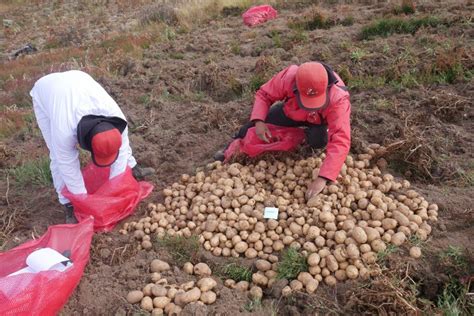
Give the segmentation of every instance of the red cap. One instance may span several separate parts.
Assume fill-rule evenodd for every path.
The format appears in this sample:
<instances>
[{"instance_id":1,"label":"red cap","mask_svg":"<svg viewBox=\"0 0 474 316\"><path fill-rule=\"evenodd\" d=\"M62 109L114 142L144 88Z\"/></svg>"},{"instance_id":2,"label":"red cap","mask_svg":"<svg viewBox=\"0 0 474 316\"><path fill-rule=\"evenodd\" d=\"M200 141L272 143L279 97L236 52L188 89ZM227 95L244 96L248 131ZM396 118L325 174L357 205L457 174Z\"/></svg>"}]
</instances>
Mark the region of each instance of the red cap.
<instances>
[{"instance_id":1,"label":"red cap","mask_svg":"<svg viewBox=\"0 0 474 316\"><path fill-rule=\"evenodd\" d=\"M321 63L315 62L308 62L299 66L296 73L296 86L297 90L296 93L299 106L307 110L315 110L325 106L329 102L327 90L328 84L328 74L325 68Z\"/></svg>"},{"instance_id":2,"label":"red cap","mask_svg":"<svg viewBox=\"0 0 474 316\"><path fill-rule=\"evenodd\" d=\"M119 150L122 143L122 139L120 131L116 127L111 129L107 130L96 133L92 138L91 144L92 150L92 159L95 164L100 167L105 167L109 166L114 163L117 158L119 154Z\"/></svg>"}]
</instances>

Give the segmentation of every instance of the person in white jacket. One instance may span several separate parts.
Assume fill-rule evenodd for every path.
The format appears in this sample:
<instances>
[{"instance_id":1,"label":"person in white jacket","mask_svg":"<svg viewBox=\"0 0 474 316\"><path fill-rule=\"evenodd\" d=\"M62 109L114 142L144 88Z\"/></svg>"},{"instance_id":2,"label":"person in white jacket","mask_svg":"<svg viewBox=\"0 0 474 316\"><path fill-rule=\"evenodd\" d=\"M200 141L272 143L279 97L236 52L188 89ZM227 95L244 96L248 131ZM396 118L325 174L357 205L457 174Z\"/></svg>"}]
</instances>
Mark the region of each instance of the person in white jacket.
<instances>
[{"instance_id":1,"label":"person in white jacket","mask_svg":"<svg viewBox=\"0 0 474 316\"><path fill-rule=\"evenodd\" d=\"M80 167L78 146L91 152L92 161L98 166L103 167L111 166L110 179L124 172L127 166L132 168L135 178L141 178L148 173L154 172L151 168L138 168L129 143L126 118L117 104L101 85L85 72L72 70L64 72L48 74L37 81L30 93L33 100L33 107L38 124L50 153L50 167L54 185L58 195L59 201L64 207L66 218L66 223L76 223L71 202L60 193L65 186L72 194L87 194Z\"/></svg>"}]
</instances>

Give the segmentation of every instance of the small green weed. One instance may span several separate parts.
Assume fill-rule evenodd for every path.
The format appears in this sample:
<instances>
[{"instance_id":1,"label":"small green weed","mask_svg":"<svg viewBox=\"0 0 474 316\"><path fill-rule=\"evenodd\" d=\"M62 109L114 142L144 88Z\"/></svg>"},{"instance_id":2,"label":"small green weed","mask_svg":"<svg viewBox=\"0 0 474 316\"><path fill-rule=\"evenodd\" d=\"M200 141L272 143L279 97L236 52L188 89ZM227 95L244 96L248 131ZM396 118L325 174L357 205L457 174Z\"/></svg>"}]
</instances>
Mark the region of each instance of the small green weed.
<instances>
[{"instance_id":1,"label":"small green weed","mask_svg":"<svg viewBox=\"0 0 474 316\"><path fill-rule=\"evenodd\" d=\"M277 279L284 279L291 280L296 278L300 272L308 271L308 266L306 258L294 248L290 247L283 254L281 260L278 265L277 272Z\"/></svg>"},{"instance_id":2,"label":"small green weed","mask_svg":"<svg viewBox=\"0 0 474 316\"><path fill-rule=\"evenodd\" d=\"M253 312L257 309L261 307L261 300L257 299L252 299L254 300L250 300L247 304L244 305L244 309L248 312Z\"/></svg>"},{"instance_id":3,"label":"small green weed","mask_svg":"<svg viewBox=\"0 0 474 316\"><path fill-rule=\"evenodd\" d=\"M350 26L354 24L354 17L352 16L348 16L344 18L343 18L340 23L344 26Z\"/></svg>"},{"instance_id":4,"label":"small green weed","mask_svg":"<svg viewBox=\"0 0 474 316\"><path fill-rule=\"evenodd\" d=\"M281 37L279 32L275 30L272 30L270 34L271 39L272 37L273 42L273 46L276 48L281 48L282 46Z\"/></svg>"},{"instance_id":5,"label":"small green weed","mask_svg":"<svg viewBox=\"0 0 474 316\"><path fill-rule=\"evenodd\" d=\"M241 53L241 49L240 42L235 40L231 42L230 47L231 52L235 55L239 55Z\"/></svg>"},{"instance_id":6,"label":"small green weed","mask_svg":"<svg viewBox=\"0 0 474 316\"><path fill-rule=\"evenodd\" d=\"M385 263L387 259L390 255L398 250L398 247L392 244L388 244L385 250L377 252L377 262L382 265L385 265Z\"/></svg>"},{"instance_id":7,"label":"small green weed","mask_svg":"<svg viewBox=\"0 0 474 316\"><path fill-rule=\"evenodd\" d=\"M333 20L329 18L318 9L314 7L303 15L289 20L288 25L291 29L316 30L314 29L328 29L336 24Z\"/></svg>"},{"instance_id":8,"label":"small green weed","mask_svg":"<svg viewBox=\"0 0 474 316\"><path fill-rule=\"evenodd\" d=\"M363 58L367 56L367 53L363 50L359 48L356 48L355 50L351 52L350 58L355 62L360 62Z\"/></svg>"},{"instance_id":9,"label":"small green weed","mask_svg":"<svg viewBox=\"0 0 474 316\"><path fill-rule=\"evenodd\" d=\"M249 83L249 89L253 92L257 91L266 81L266 80L263 76L259 74L256 74L252 76Z\"/></svg>"},{"instance_id":10,"label":"small green weed","mask_svg":"<svg viewBox=\"0 0 474 316\"><path fill-rule=\"evenodd\" d=\"M26 162L22 165L13 169L11 169L11 173L19 185L24 186L30 184L38 186L47 186L52 184L52 177L50 169L50 161L48 157L43 157L36 160Z\"/></svg>"},{"instance_id":11,"label":"small green weed","mask_svg":"<svg viewBox=\"0 0 474 316\"><path fill-rule=\"evenodd\" d=\"M400 6L398 6L393 9L393 13L398 15L403 14L409 15L410 14L414 14L416 10L413 0L402 0L402 2Z\"/></svg>"},{"instance_id":12,"label":"small green weed","mask_svg":"<svg viewBox=\"0 0 474 316\"><path fill-rule=\"evenodd\" d=\"M418 247L422 247L424 242L420 239L418 235L412 234L408 239L409 242L414 246Z\"/></svg>"},{"instance_id":13,"label":"small green weed","mask_svg":"<svg viewBox=\"0 0 474 316\"><path fill-rule=\"evenodd\" d=\"M252 272L250 269L235 263L230 263L223 267L222 272L223 276L224 276L237 282L244 281L251 282L252 278Z\"/></svg>"},{"instance_id":14,"label":"small green weed","mask_svg":"<svg viewBox=\"0 0 474 316\"><path fill-rule=\"evenodd\" d=\"M379 36L386 37L393 34L414 34L419 28L424 27L435 27L443 23L439 18L432 16L427 16L420 18L412 18L407 20L400 18L393 18L383 19L375 22L363 28L361 34L361 39L370 39L374 37Z\"/></svg>"},{"instance_id":15,"label":"small green weed","mask_svg":"<svg viewBox=\"0 0 474 316\"><path fill-rule=\"evenodd\" d=\"M170 53L170 58L179 60L183 60L185 57L186 56L182 53L178 52L172 52L174 53Z\"/></svg>"},{"instance_id":16,"label":"small green weed","mask_svg":"<svg viewBox=\"0 0 474 316\"><path fill-rule=\"evenodd\" d=\"M439 255L440 258L443 263L453 267L458 270L462 270L466 268L468 264L467 259L462 249L459 247L454 246L450 245L446 250L442 251Z\"/></svg>"},{"instance_id":17,"label":"small green weed","mask_svg":"<svg viewBox=\"0 0 474 316\"><path fill-rule=\"evenodd\" d=\"M166 236L163 238L157 238L156 243L158 246L166 248L173 258L178 265L182 265L187 262L191 262L195 263L197 258L196 259L199 249L199 242L197 236L193 236L189 238L180 236Z\"/></svg>"}]
</instances>

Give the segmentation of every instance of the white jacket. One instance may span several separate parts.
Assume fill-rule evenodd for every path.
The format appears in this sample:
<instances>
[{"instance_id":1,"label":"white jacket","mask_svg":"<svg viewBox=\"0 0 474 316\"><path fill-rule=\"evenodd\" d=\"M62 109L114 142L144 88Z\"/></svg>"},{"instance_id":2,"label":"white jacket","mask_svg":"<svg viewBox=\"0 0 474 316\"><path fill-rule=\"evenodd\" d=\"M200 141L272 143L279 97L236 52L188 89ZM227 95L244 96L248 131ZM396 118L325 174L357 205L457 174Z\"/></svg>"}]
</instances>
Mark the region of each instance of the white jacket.
<instances>
[{"instance_id":1,"label":"white jacket","mask_svg":"<svg viewBox=\"0 0 474 316\"><path fill-rule=\"evenodd\" d=\"M80 169L77 135L77 124L84 115L93 115L114 116L127 120L118 105L104 89L89 75L81 71L68 71L60 73L53 73L40 78L35 84L30 94L33 99L33 105L38 124L42 132L50 152L52 174L54 183L60 199L63 204L68 201L59 193L65 184L69 191L74 194L87 193ZM126 128L122 134L122 143L118 158L111 167L111 178L125 171L127 164L132 168L137 164L133 157L128 138L128 129Z\"/></svg>"}]
</instances>

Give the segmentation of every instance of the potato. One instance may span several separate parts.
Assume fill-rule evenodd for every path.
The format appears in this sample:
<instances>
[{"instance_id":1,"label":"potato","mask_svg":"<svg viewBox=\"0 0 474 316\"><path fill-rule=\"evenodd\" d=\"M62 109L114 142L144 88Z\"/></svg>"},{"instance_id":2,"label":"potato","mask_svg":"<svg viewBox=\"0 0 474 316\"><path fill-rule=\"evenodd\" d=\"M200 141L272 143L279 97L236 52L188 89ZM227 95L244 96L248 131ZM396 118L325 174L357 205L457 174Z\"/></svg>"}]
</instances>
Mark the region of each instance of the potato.
<instances>
[{"instance_id":1,"label":"potato","mask_svg":"<svg viewBox=\"0 0 474 316\"><path fill-rule=\"evenodd\" d=\"M151 263L150 268L152 273L153 272L161 272L166 271L170 269L170 265L167 263L163 261L158 259L154 259Z\"/></svg>"},{"instance_id":2,"label":"potato","mask_svg":"<svg viewBox=\"0 0 474 316\"><path fill-rule=\"evenodd\" d=\"M167 290L164 286L158 285L154 285L151 289L151 291L152 295L156 297L165 296L167 295Z\"/></svg>"},{"instance_id":3,"label":"potato","mask_svg":"<svg viewBox=\"0 0 474 316\"><path fill-rule=\"evenodd\" d=\"M313 279L313 278L310 273L306 272L300 272L297 277L298 281L299 281L304 285L306 285L309 281Z\"/></svg>"},{"instance_id":4,"label":"potato","mask_svg":"<svg viewBox=\"0 0 474 316\"><path fill-rule=\"evenodd\" d=\"M289 286L285 286L282 290L281 292L283 297L286 297L290 295L292 291L292 288Z\"/></svg>"},{"instance_id":5,"label":"potato","mask_svg":"<svg viewBox=\"0 0 474 316\"><path fill-rule=\"evenodd\" d=\"M356 259L359 258L360 254L359 248L355 245L354 244L350 244L346 246L346 253L348 257L352 259Z\"/></svg>"},{"instance_id":6,"label":"potato","mask_svg":"<svg viewBox=\"0 0 474 316\"><path fill-rule=\"evenodd\" d=\"M146 287L143 288L143 292L144 296L151 296L152 294L152 290L151 292L152 287L156 286L155 285L154 283L150 283L144 286Z\"/></svg>"},{"instance_id":7,"label":"potato","mask_svg":"<svg viewBox=\"0 0 474 316\"><path fill-rule=\"evenodd\" d=\"M184 306L189 303L194 302L200 299L201 295L201 291L196 287L195 287L190 290L185 292L186 293L180 293L176 294L175 299L174 301L176 305L180 306Z\"/></svg>"},{"instance_id":8,"label":"potato","mask_svg":"<svg viewBox=\"0 0 474 316\"><path fill-rule=\"evenodd\" d=\"M236 289L243 292L247 291L249 287L249 282L245 281L240 281L235 284L235 289Z\"/></svg>"},{"instance_id":9,"label":"potato","mask_svg":"<svg viewBox=\"0 0 474 316\"><path fill-rule=\"evenodd\" d=\"M265 260L260 259L256 261L255 265L258 270L263 272L267 271L271 269L271 263L266 260Z\"/></svg>"},{"instance_id":10,"label":"potato","mask_svg":"<svg viewBox=\"0 0 474 316\"><path fill-rule=\"evenodd\" d=\"M307 262L309 266L316 266L318 265L320 261L320 257L319 254L315 253L313 253L308 256Z\"/></svg>"},{"instance_id":11,"label":"potato","mask_svg":"<svg viewBox=\"0 0 474 316\"><path fill-rule=\"evenodd\" d=\"M249 294L249 298L252 300L261 300L263 296L263 293L262 288L261 288L258 286L254 286L250 289Z\"/></svg>"},{"instance_id":12,"label":"potato","mask_svg":"<svg viewBox=\"0 0 474 316\"><path fill-rule=\"evenodd\" d=\"M172 288L168 289L167 297L171 299L172 301L176 295L178 292L179 291L175 288Z\"/></svg>"},{"instance_id":13,"label":"potato","mask_svg":"<svg viewBox=\"0 0 474 316\"><path fill-rule=\"evenodd\" d=\"M397 221L395 219L391 218L386 218L382 220L382 228L383 226L384 230L388 230L393 229L397 227Z\"/></svg>"},{"instance_id":14,"label":"potato","mask_svg":"<svg viewBox=\"0 0 474 316\"><path fill-rule=\"evenodd\" d=\"M376 239L371 242L371 248L376 252L384 251L386 249L386 245L385 242L380 239Z\"/></svg>"},{"instance_id":15,"label":"potato","mask_svg":"<svg viewBox=\"0 0 474 316\"><path fill-rule=\"evenodd\" d=\"M324 283L325 281L326 285L331 286L335 286L337 281L335 277L331 275L329 275L324 278Z\"/></svg>"},{"instance_id":16,"label":"potato","mask_svg":"<svg viewBox=\"0 0 474 316\"><path fill-rule=\"evenodd\" d=\"M198 276L204 277L205 276L209 276L213 273L212 272L208 265L204 263L199 263L194 266L194 274Z\"/></svg>"},{"instance_id":17,"label":"potato","mask_svg":"<svg viewBox=\"0 0 474 316\"><path fill-rule=\"evenodd\" d=\"M335 218L335 215L329 211L324 211L319 214L319 218L323 223L334 222Z\"/></svg>"},{"instance_id":18,"label":"potato","mask_svg":"<svg viewBox=\"0 0 474 316\"><path fill-rule=\"evenodd\" d=\"M397 221L400 226L408 226L410 223L409 219L403 214L402 213L398 211L394 211L392 214L393 218Z\"/></svg>"},{"instance_id":19,"label":"potato","mask_svg":"<svg viewBox=\"0 0 474 316\"><path fill-rule=\"evenodd\" d=\"M339 281L343 281L347 279L346 271L342 269L335 271L335 278Z\"/></svg>"},{"instance_id":20,"label":"potato","mask_svg":"<svg viewBox=\"0 0 474 316\"><path fill-rule=\"evenodd\" d=\"M359 273L358 268L353 265L349 265L346 269L346 274L349 279L356 279L358 277Z\"/></svg>"},{"instance_id":21,"label":"potato","mask_svg":"<svg viewBox=\"0 0 474 316\"><path fill-rule=\"evenodd\" d=\"M248 244L245 242L243 241L241 241L237 243L236 244L234 247L235 251L240 254L240 253L244 253L248 248Z\"/></svg>"},{"instance_id":22,"label":"potato","mask_svg":"<svg viewBox=\"0 0 474 316\"><path fill-rule=\"evenodd\" d=\"M403 244L405 242L406 238L405 234L402 232L397 232L399 233L395 233L391 238L391 243L397 246L399 246Z\"/></svg>"},{"instance_id":23,"label":"potato","mask_svg":"<svg viewBox=\"0 0 474 316\"><path fill-rule=\"evenodd\" d=\"M292 291L301 291L303 289L303 285L300 281L296 280L292 280L290 283L290 287Z\"/></svg>"},{"instance_id":24,"label":"potato","mask_svg":"<svg viewBox=\"0 0 474 316\"><path fill-rule=\"evenodd\" d=\"M379 232L375 229L371 227L365 227L364 230L367 236L367 242L372 242L373 240L380 239L381 237Z\"/></svg>"},{"instance_id":25,"label":"potato","mask_svg":"<svg viewBox=\"0 0 474 316\"><path fill-rule=\"evenodd\" d=\"M127 295L126 299L128 303L133 304L140 302L143 298L144 297L144 293L142 291L134 290L135 291L130 291Z\"/></svg>"},{"instance_id":26,"label":"potato","mask_svg":"<svg viewBox=\"0 0 474 316\"><path fill-rule=\"evenodd\" d=\"M422 250L418 247L414 246L410 248L409 253L412 258L420 258L422 254L421 251Z\"/></svg>"},{"instance_id":27,"label":"potato","mask_svg":"<svg viewBox=\"0 0 474 316\"><path fill-rule=\"evenodd\" d=\"M153 300L153 305L155 308L159 308L164 309L166 305L170 303L171 301L171 299L167 297L155 297Z\"/></svg>"},{"instance_id":28,"label":"potato","mask_svg":"<svg viewBox=\"0 0 474 316\"><path fill-rule=\"evenodd\" d=\"M156 282L161 279L161 274L156 272L153 272L151 275L151 280L152 282Z\"/></svg>"},{"instance_id":29,"label":"potato","mask_svg":"<svg viewBox=\"0 0 474 316\"><path fill-rule=\"evenodd\" d=\"M204 292L212 290L217 284L217 282L213 279L208 277L202 279L197 282L197 285L201 291L202 292Z\"/></svg>"},{"instance_id":30,"label":"potato","mask_svg":"<svg viewBox=\"0 0 474 316\"><path fill-rule=\"evenodd\" d=\"M215 293L212 291L208 291L203 293L202 293L200 297L200 301L201 301L205 304L209 304L207 305L213 304L216 300L216 293Z\"/></svg>"},{"instance_id":31,"label":"potato","mask_svg":"<svg viewBox=\"0 0 474 316\"><path fill-rule=\"evenodd\" d=\"M153 299L152 301L151 297L146 296L142 298L140 306L143 310L151 312L153 309Z\"/></svg>"},{"instance_id":32,"label":"potato","mask_svg":"<svg viewBox=\"0 0 474 316\"><path fill-rule=\"evenodd\" d=\"M314 293L318 287L319 286L319 282L313 278L307 282L305 286L306 292L310 294Z\"/></svg>"},{"instance_id":33,"label":"potato","mask_svg":"<svg viewBox=\"0 0 474 316\"><path fill-rule=\"evenodd\" d=\"M151 313L151 316L160 316L164 315L164 310L160 308L154 308Z\"/></svg>"},{"instance_id":34,"label":"potato","mask_svg":"<svg viewBox=\"0 0 474 316\"><path fill-rule=\"evenodd\" d=\"M184 283L179 287L185 291L187 291L193 288L195 284L195 282L194 281L191 281Z\"/></svg>"},{"instance_id":35,"label":"potato","mask_svg":"<svg viewBox=\"0 0 474 316\"><path fill-rule=\"evenodd\" d=\"M268 282L268 278L266 276L259 273L254 273L252 276L252 281L255 285L266 286Z\"/></svg>"},{"instance_id":36,"label":"potato","mask_svg":"<svg viewBox=\"0 0 474 316\"><path fill-rule=\"evenodd\" d=\"M326 261L326 265L328 269L332 272L334 272L339 269L339 265L336 259L333 255L328 255L330 256L325 257Z\"/></svg>"},{"instance_id":37,"label":"potato","mask_svg":"<svg viewBox=\"0 0 474 316\"><path fill-rule=\"evenodd\" d=\"M367 241L367 235L362 227L356 227L352 230L351 234L352 238L360 244L366 243Z\"/></svg>"},{"instance_id":38,"label":"potato","mask_svg":"<svg viewBox=\"0 0 474 316\"><path fill-rule=\"evenodd\" d=\"M190 262L186 262L183 267L183 271L188 274L191 275L193 274L193 269L194 267L192 263Z\"/></svg>"}]
</instances>

